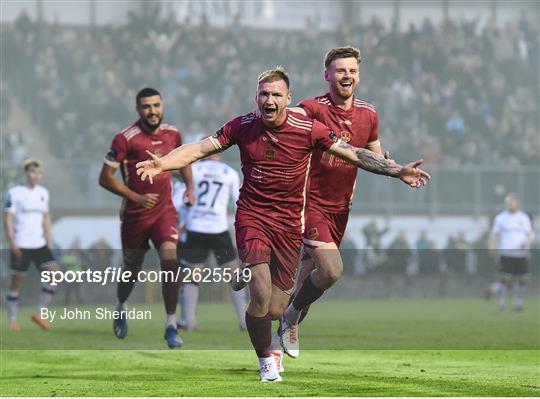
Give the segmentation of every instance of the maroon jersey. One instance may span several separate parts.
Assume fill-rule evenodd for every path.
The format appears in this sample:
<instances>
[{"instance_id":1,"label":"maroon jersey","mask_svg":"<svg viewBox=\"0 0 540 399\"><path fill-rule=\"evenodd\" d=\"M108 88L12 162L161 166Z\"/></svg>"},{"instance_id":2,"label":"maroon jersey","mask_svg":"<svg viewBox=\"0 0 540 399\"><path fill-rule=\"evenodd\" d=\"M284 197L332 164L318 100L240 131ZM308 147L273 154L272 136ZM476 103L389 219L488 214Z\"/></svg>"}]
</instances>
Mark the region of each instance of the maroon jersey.
<instances>
[{"instance_id":1,"label":"maroon jersey","mask_svg":"<svg viewBox=\"0 0 540 399\"><path fill-rule=\"evenodd\" d=\"M344 110L333 105L329 93L312 99L301 100L299 106L305 109L308 116L324 124L334 131L337 137L355 147L369 149L378 143L378 117L375 108L370 104L362 100L354 98L352 107L348 110ZM314 151L309 177L310 179L308 202L308 207L317 206L328 212L336 213L348 211L352 199L358 168L335 156L321 151Z\"/></svg>"},{"instance_id":2,"label":"maroon jersey","mask_svg":"<svg viewBox=\"0 0 540 399\"><path fill-rule=\"evenodd\" d=\"M261 117L255 112L239 117L225 124L211 139L216 149L223 150L235 144L239 147L244 178L237 204L237 225L240 220L257 219L268 225L294 232L301 232L303 228L303 212L305 204L306 186L312 150L318 149L322 152L329 149L334 142L335 136L332 131L322 124L298 113L287 110L287 119L279 128L270 128L263 124Z\"/></svg>"},{"instance_id":3,"label":"maroon jersey","mask_svg":"<svg viewBox=\"0 0 540 399\"><path fill-rule=\"evenodd\" d=\"M172 206L172 181L170 172L160 174L155 177L152 185L149 180L143 181L136 175L136 163L149 159L147 150L159 156L163 156L182 144L181 134L175 126L167 124L162 124L155 134L149 134L140 128L140 121L139 120L118 133L113 140L111 148L105 159L105 163L114 168L120 167L124 183L132 190L140 194L154 193L159 195L157 206L151 209L144 208L131 201L124 199L123 205L121 209L121 216L135 216L141 218L149 217L156 215L168 206Z\"/></svg>"}]
</instances>

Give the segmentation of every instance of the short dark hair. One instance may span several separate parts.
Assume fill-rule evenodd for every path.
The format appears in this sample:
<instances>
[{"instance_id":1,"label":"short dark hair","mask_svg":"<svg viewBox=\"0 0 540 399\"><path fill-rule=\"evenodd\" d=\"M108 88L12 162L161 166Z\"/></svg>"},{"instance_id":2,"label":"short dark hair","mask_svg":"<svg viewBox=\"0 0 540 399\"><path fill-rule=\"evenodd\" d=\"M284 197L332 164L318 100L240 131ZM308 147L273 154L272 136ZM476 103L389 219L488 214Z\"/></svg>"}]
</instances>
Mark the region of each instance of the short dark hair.
<instances>
[{"instance_id":1,"label":"short dark hair","mask_svg":"<svg viewBox=\"0 0 540 399\"><path fill-rule=\"evenodd\" d=\"M138 105L141 98L156 96L156 95L161 97L161 94L155 89L149 87L145 87L138 92L136 96L136 104Z\"/></svg>"},{"instance_id":2,"label":"short dark hair","mask_svg":"<svg viewBox=\"0 0 540 399\"><path fill-rule=\"evenodd\" d=\"M26 172L31 168L37 168L41 167L41 162L35 159L26 159L23 163L23 167L25 172Z\"/></svg>"},{"instance_id":3,"label":"short dark hair","mask_svg":"<svg viewBox=\"0 0 540 399\"><path fill-rule=\"evenodd\" d=\"M274 68L265 71L259 75L258 80L258 86L262 83L267 83L282 80L286 83L288 89L290 85L289 77L284 67L279 65Z\"/></svg>"},{"instance_id":4,"label":"short dark hair","mask_svg":"<svg viewBox=\"0 0 540 399\"><path fill-rule=\"evenodd\" d=\"M326 69L330 66L331 62L336 59L343 58L355 58L359 65L362 60L360 50L357 48L350 46L344 46L342 47L337 47L330 50L326 53L324 61L324 66Z\"/></svg>"}]
</instances>

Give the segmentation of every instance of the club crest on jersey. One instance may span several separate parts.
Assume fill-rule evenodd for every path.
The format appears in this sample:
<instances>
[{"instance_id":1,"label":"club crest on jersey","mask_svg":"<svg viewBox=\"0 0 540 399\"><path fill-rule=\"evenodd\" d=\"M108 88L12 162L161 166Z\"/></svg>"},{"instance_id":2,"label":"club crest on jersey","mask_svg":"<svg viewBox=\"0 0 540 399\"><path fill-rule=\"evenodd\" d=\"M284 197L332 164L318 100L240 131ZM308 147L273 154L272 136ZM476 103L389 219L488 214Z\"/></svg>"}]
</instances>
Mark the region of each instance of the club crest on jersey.
<instances>
[{"instance_id":1,"label":"club crest on jersey","mask_svg":"<svg viewBox=\"0 0 540 399\"><path fill-rule=\"evenodd\" d=\"M307 233L309 239L311 240L315 240L319 235L318 228L311 228Z\"/></svg>"},{"instance_id":2,"label":"club crest on jersey","mask_svg":"<svg viewBox=\"0 0 540 399\"><path fill-rule=\"evenodd\" d=\"M163 156L160 150L158 149L154 150L153 152L156 156L161 157Z\"/></svg>"},{"instance_id":3,"label":"club crest on jersey","mask_svg":"<svg viewBox=\"0 0 540 399\"><path fill-rule=\"evenodd\" d=\"M270 161L276 160L275 159L275 153L273 149L266 149L264 155L265 160Z\"/></svg>"},{"instance_id":4,"label":"club crest on jersey","mask_svg":"<svg viewBox=\"0 0 540 399\"><path fill-rule=\"evenodd\" d=\"M343 131L341 132L341 136L340 138L342 141L347 143L348 142L351 140L351 136L349 132L347 131Z\"/></svg>"}]
</instances>

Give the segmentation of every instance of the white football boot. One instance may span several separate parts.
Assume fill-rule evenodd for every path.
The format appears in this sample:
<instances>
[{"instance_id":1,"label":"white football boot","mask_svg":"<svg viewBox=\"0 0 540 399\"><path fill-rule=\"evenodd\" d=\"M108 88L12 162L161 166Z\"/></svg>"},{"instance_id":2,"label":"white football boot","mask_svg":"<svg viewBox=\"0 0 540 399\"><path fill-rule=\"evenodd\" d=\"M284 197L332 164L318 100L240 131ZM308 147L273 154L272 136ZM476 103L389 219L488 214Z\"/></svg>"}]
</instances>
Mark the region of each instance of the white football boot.
<instances>
[{"instance_id":1,"label":"white football boot","mask_svg":"<svg viewBox=\"0 0 540 399\"><path fill-rule=\"evenodd\" d=\"M282 377L279 374L278 369L273 355L268 358L259 358L259 371L261 379L261 382L278 382L282 381Z\"/></svg>"}]
</instances>

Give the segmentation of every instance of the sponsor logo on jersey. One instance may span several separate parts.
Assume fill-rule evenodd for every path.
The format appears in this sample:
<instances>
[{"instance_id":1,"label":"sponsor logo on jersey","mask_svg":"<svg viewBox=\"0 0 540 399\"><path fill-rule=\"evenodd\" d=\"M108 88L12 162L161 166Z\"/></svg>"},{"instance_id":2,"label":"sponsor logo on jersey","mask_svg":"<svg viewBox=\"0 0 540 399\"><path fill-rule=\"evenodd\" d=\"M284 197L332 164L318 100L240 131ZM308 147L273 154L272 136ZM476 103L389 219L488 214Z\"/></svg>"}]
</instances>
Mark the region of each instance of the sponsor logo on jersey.
<instances>
[{"instance_id":1,"label":"sponsor logo on jersey","mask_svg":"<svg viewBox=\"0 0 540 399\"><path fill-rule=\"evenodd\" d=\"M309 230L307 234L309 239L311 240L315 240L319 235L318 228L313 228Z\"/></svg>"},{"instance_id":2,"label":"sponsor logo on jersey","mask_svg":"<svg viewBox=\"0 0 540 399\"><path fill-rule=\"evenodd\" d=\"M329 135L330 139L334 142L337 142L337 138L336 134L332 131L330 131Z\"/></svg>"},{"instance_id":3,"label":"sponsor logo on jersey","mask_svg":"<svg viewBox=\"0 0 540 399\"><path fill-rule=\"evenodd\" d=\"M347 143L348 142L351 140L351 136L349 132L347 131L343 131L341 132L341 136L340 138L342 141Z\"/></svg>"},{"instance_id":4,"label":"sponsor logo on jersey","mask_svg":"<svg viewBox=\"0 0 540 399\"><path fill-rule=\"evenodd\" d=\"M278 141L279 141L277 137L276 137L272 134L270 132L266 131L266 133L272 141L274 143L278 143Z\"/></svg>"}]
</instances>

